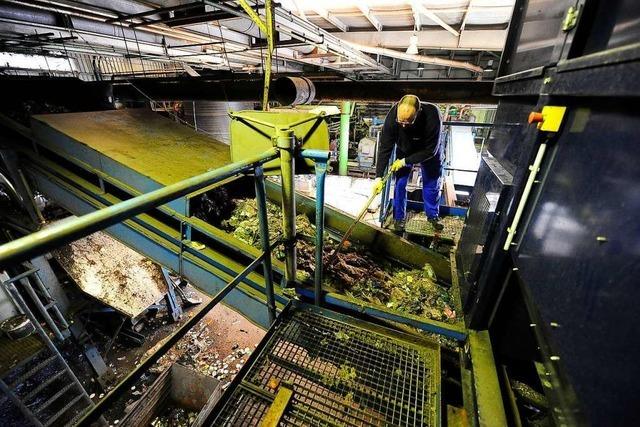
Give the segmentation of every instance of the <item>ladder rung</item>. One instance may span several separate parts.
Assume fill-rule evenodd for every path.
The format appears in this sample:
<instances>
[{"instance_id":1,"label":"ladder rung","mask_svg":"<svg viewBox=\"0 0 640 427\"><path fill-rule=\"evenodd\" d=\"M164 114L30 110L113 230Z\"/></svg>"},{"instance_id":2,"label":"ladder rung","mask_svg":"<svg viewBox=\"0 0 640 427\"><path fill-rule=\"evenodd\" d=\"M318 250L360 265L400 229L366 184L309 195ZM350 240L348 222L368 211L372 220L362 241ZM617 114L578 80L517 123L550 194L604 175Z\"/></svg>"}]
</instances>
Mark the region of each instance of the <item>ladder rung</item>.
<instances>
[{"instance_id":1,"label":"ladder rung","mask_svg":"<svg viewBox=\"0 0 640 427\"><path fill-rule=\"evenodd\" d=\"M66 373L66 370L62 370L49 378L44 382L39 385L26 395L22 399L25 404L29 400L35 396L41 391L56 380Z\"/></svg>"},{"instance_id":2,"label":"ladder rung","mask_svg":"<svg viewBox=\"0 0 640 427\"><path fill-rule=\"evenodd\" d=\"M18 385L22 383L25 380L30 377L43 368L51 362L55 360L58 356L54 355L41 362L33 368L21 376L16 380L10 384L10 388L14 389Z\"/></svg>"},{"instance_id":3,"label":"ladder rung","mask_svg":"<svg viewBox=\"0 0 640 427\"><path fill-rule=\"evenodd\" d=\"M47 427L54 423L57 419L76 403L76 402L82 398L83 398L83 394L79 394L81 395L78 395L66 405L51 418L46 421L46 423L43 423L45 427Z\"/></svg>"},{"instance_id":4,"label":"ladder rung","mask_svg":"<svg viewBox=\"0 0 640 427\"><path fill-rule=\"evenodd\" d=\"M13 283L29 276L39 271L39 268L33 268L31 269L26 271L18 275L3 282L5 284Z\"/></svg>"},{"instance_id":5,"label":"ladder rung","mask_svg":"<svg viewBox=\"0 0 640 427\"><path fill-rule=\"evenodd\" d=\"M33 411L39 414L42 413L45 409L59 398L67 391L72 387L75 386L75 382L71 382L64 387L52 396L40 406Z\"/></svg>"}]
</instances>

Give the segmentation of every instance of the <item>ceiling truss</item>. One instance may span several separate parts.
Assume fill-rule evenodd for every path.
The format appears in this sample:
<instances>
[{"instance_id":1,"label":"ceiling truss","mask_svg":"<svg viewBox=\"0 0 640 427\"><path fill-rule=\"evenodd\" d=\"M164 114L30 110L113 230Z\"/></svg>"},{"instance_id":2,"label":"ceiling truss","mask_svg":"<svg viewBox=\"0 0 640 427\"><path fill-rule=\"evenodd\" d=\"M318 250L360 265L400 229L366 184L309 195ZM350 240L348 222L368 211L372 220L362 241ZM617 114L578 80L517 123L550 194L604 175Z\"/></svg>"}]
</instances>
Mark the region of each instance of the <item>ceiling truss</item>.
<instances>
[{"instance_id":1,"label":"ceiling truss","mask_svg":"<svg viewBox=\"0 0 640 427\"><path fill-rule=\"evenodd\" d=\"M185 64L185 68L201 68L261 71L264 35L251 25L245 13L234 0L198 0L174 6L154 6L147 0L118 0L110 2L95 0L8 0L0 4L0 51L28 52L58 55L73 52L126 57ZM398 70L412 69L411 61L402 60L389 49L405 50L412 34L417 36L419 49L443 49L435 55L448 59L450 51L486 50L496 55L505 29L477 26L477 17L491 9L505 10L505 0L498 0L498 5L476 4L472 0L463 8L429 8L420 0L407 0L405 7L381 8L379 0L344 0L352 9L329 9L329 3L315 0L282 0L276 11L275 24L277 35L276 62L279 71L292 72L330 69L355 78L398 77ZM385 23L400 19L405 15L411 25L409 31L398 31L396 25ZM453 69L476 70L486 66L461 62L459 67L453 60ZM264 14L262 0L252 0L257 14ZM390 55L373 54L374 48L383 48ZM465 71L470 79L482 76L476 71ZM451 21L452 13L461 16L457 25ZM419 62L414 69L424 69ZM357 48L364 45L369 46L368 50ZM410 65L396 66L399 61Z\"/></svg>"}]
</instances>

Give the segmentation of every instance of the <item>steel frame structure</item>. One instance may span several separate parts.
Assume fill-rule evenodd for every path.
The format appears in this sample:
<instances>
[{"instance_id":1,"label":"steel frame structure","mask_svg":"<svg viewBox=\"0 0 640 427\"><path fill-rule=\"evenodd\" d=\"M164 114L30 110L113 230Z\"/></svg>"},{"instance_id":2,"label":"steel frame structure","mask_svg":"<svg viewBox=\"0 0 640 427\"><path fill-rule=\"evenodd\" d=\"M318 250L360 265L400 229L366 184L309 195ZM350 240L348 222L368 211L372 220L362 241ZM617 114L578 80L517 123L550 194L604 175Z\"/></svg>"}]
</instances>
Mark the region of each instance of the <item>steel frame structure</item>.
<instances>
[{"instance_id":1,"label":"steel frame structure","mask_svg":"<svg viewBox=\"0 0 640 427\"><path fill-rule=\"evenodd\" d=\"M280 156L282 162L293 162L281 153L279 149L273 148L260 155L196 176L93 212L69 221L57 224L0 246L0 265L5 266L42 254L51 249L128 219L167 202L219 182L236 175L250 172L254 172L258 200L261 240L265 245L260 255L221 289L206 306L191 318L179 329L166 340L160 348L141 363L81 420L81 424L97 420L104 409L110 404L181 338L218 303L259 266L263 266L265 273L267 307L270 324L276 319L275 299L271 277L271 249L281 243L279 240L273 243L269 242L264 183L263 164ZM284 179L284 182L293 187L293 181ZM285 210L285 217L293 212Z\"/></svg>"}]
</instances>

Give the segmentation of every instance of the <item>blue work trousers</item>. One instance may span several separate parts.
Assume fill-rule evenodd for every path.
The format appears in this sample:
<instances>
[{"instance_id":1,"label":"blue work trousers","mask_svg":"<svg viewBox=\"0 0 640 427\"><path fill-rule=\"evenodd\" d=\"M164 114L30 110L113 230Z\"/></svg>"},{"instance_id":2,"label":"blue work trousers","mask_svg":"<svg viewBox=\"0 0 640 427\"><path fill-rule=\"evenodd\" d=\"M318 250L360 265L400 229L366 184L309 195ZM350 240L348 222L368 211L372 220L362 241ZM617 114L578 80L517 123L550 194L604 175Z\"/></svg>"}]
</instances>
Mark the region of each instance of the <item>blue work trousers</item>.
<instances>
[{"instance_id":1,"label":"blue work trousers","mask_svg":"<svg viewBox=\"0 0 640 427\"><path fill-rule=\"evenodd\" d=\"M422 193L425 213L429 219L439 218L439 203L441 191L443 166L439 158L435 157L420 164L423 183ZM395 185L393 203L393 218L400 221L406 217L407 193L406 188L408 179L412 168L410 166L406 166L397 171L395 175Z\"/></svg>"}]
</instances>

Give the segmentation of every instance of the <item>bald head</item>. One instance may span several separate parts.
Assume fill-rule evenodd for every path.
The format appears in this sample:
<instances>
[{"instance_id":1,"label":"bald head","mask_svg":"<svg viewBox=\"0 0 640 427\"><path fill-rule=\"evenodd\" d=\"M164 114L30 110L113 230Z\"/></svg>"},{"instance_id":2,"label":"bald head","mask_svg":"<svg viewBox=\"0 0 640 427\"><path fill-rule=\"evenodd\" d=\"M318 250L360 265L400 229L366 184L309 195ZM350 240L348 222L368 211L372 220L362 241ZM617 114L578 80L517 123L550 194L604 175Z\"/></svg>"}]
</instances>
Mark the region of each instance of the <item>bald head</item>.
<instances>
[{"instance_id":1,"label":"bald head","mask_svg":"<svg viewBox=\"0 0 640 427\"><path fill-rule=\"evenodd\" d=\"M397 108L397 122L402 126L408 126L414 123L418 113L420 106L420 101L418 97L414 95L404 95L398 103Z\"/></svg>"}]
</instances>

